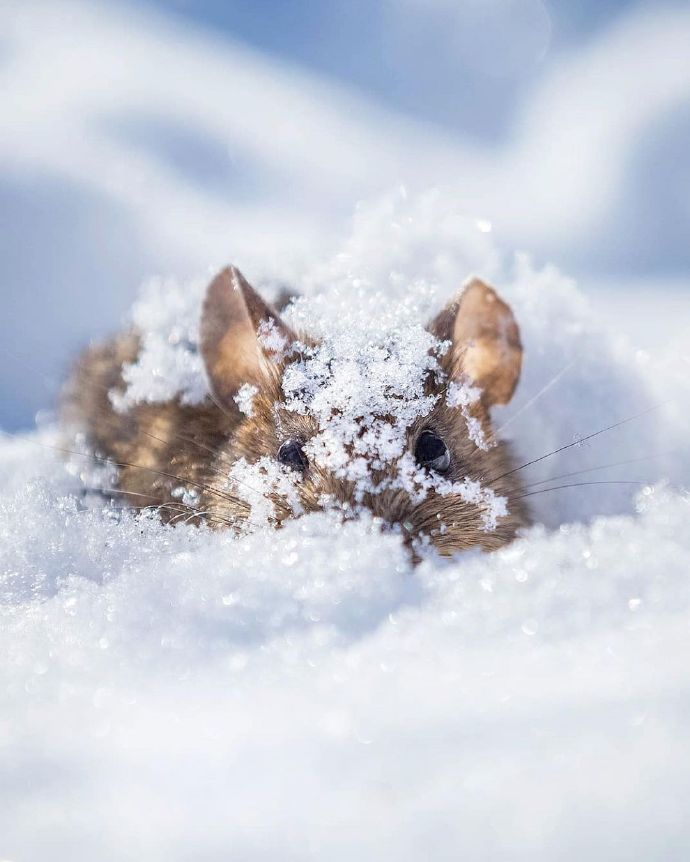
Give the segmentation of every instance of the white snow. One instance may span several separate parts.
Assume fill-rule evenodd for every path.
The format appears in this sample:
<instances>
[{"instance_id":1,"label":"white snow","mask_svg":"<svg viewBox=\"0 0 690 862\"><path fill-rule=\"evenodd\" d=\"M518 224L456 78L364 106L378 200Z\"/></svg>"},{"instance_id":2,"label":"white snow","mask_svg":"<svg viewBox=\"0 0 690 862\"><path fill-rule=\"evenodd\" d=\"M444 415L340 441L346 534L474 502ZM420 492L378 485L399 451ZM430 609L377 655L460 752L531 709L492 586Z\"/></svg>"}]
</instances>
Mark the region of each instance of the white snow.
<instances>
[{"instance_id":1,"label":"white snow","mask_svg":"<svg viewBox=\"0 0 690 862\"><path fill-rule=\"evenodd\" d=\"M200 307L207 281L200 278L180 286L171 279L153 279L144 286L141 297L132 308L131 323L143 335L141 352L137 361L125 367L123 377L127 385L126 394L113 393L111 398L116 409L124 411L138 402L163 402L178 395L185 404L200 403L206 397L208 390L201 358L198 352L198 334Z\"/></svg>"},{"instance_id":2,"label":"white snow","mask_svg":"<svg viewBox=\"0 0 690 862\"><path fill-rule=\"evenodd\" d=\"M273 458L262 457L256 463L250 464L243 458L235 462L229 471L228 484L232 489L233 494L248 504L250 508L247 525L250 529L274 524L276 520L275 506L269 498L271 494L279 495L287 503L290 510L295 516L303 514L297 487L298 477L294 472L284 467Z\"/></svg>"},{"instance_id":3,"label":"white snow","mask_svg":"<svg viewBox=\"0 0 690 862\"><path fill-rule=\"evenodd\" d=\"M343 286L331 300L343 306L339 314L325 315L320 302L299 301L292 311L306 327L312 319L321 342L315 347L299 346L301 357L287 368L283 380L286 409L315 418L318 430L305 447L305 451L317 464L354 483L356 502L367 492L375 494L392 487L402 487L407 430L416 419L429 413L439 396L425 394L424 383L430 372L440 381L443 376L437 358L447 347L426 331L420 322L412 319L413 311L410 306L391 304L386 294L372 291L366 293ZM421 470L414 476L405 468L407 485L412 481L421 488L425 475ZM391 473L384 479L377 479L373 473L386 469Z\"/></svg>"},{"instance_id":4,"label":"white snow","mask_svg":"<svg viewBox=\"0 0 690 862\"><path fill-rule=\"evenodd\" d=\"M478 448L486 450L490 447L481 424L477 418L471 415L469 408L481 398L481 390L467 382L452 381L449 385L446 396L446 400L449 406L459 408L467 427L468 435Z\"/></svg>"},{"instance_id":5,"label":"white snow","mask_svg":"<svg viewBox=\"0 0 690 862\"><path fill-rule=\"evenodd\" d=\"M249 383L244 383L239 389L236 396L234 398L239 410L248 417L253 416L253 400L259 391L257 387Z\"/></svg>"},{"instance_id":6,"label":"white snow","mask_svg":"<svg viewBox=\"0 0 690 862\"><path fill-rule=\"evenodd\" d=\"M659 355L639 354L603 325L573 284L553 270L494 249L486 232L437 193L415 197L399 193L360 209L350 237L336 257L304 268L288 323L299 328L310 321L325 341L284 386L325 420L337 409L356 426L393 399L402 412L420 410L420 399L409 389L420 363L431 361L419 326L473 273L492 283L516 312L525 348L524 376L512 404L494 414L524 461L581 442L522 471L531 490L583 481L641 481L632 485L595 485L534 495L538 524L514 544L490 556L470 551L450 561L428 557L413 569L398 537L367 517L345 522L330 512L299 518L277 531L261 528L239 538L187 525L161 526L151 511L132 512L90 494L50 447L57 442L51 429L0 445L0 855L13 860L120 860L351 859L683 859L690 848L688 719L690 707L690 517L688 435L690 360L686 339ZM200 290L168 285L134 312L145 333L143 358L132 371L127 399L197 398L205 386L194 344ZM378 427L366 451L399 452L395 427L389 437ZM381 355L367 355L372 328L398 332ZM267 483L280 482L285 474L270 461L261 465ZM632 460L618 467L542 482L576 471ZM639 414L637 418L593 438L587 435ZM329 349L332 375L318 377ZM359 391L367 411L352 411Z\"/></svg>"}]
</instances>

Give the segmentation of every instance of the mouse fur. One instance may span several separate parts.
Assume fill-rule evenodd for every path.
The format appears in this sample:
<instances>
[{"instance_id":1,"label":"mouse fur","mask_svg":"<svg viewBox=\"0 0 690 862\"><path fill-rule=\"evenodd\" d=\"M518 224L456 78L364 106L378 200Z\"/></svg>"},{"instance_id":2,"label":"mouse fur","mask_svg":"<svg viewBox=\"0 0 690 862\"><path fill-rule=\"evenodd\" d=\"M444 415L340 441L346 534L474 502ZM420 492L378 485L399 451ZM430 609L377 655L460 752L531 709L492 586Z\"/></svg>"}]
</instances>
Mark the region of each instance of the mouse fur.
<instances>
[{"instance_id":1,"label":"mouse fur","mask_svg":"<svg viewBox=\"0 0 690 862\"><path fill-rule=\"evenodd\" d=\"M62 411L64 426L84 436L96 459L117 465L117 478L109 492L129 505L156 507L164 521L183 519L218 529L247 530L253 506L228 478L233 465L243 460L249 464L277 458L285 441L294 441L292 461L319 429L315 417L286 409L282 382L286 368L299 357L299 352L268 350L258 333L267 326L285 344L314 345L308 333L294 333L233 266L221 271L207 289L202 313L199 341L211 392L203 404L185 405L177 398L164 403L138 403L124 412L114 408L113 394L124 393L123 368L137 360L141 346L140 335L132 330L87 350L80 358L65 388ZM510 446L494 437L490 413L492 405L508 403L519 380L522 352L518 326L509 307L492 288L475 278L426 327L436 338L451 345L440 361L443 375L428 375L425 391L437 398L432 410L406 428L407 451L417 453L424 432L446 445L449 462L443 477L449 483L476 482L507 502L506 510L488 530L482 504L460 494L431 491L420 501L400 486L374 493L358 493L354 483L304 456L300 461L296 486L300 514L334 507L348 516L362 508L400 532L407 543L429 544L445 556L473 546L493 551L511 541L529 519ZM467 421L445 396L454 380L478 386L482 396L467 409L489 446L481 449L468 433ZM279 492L269 492L274 527L295 516L295 503ZM244 385L255 387L250 416L240 411L235 396ZM371 471L376 482L387 482L389 467ZM190 491L182 502L180 488Z\"/></svg>"}]
</instances>

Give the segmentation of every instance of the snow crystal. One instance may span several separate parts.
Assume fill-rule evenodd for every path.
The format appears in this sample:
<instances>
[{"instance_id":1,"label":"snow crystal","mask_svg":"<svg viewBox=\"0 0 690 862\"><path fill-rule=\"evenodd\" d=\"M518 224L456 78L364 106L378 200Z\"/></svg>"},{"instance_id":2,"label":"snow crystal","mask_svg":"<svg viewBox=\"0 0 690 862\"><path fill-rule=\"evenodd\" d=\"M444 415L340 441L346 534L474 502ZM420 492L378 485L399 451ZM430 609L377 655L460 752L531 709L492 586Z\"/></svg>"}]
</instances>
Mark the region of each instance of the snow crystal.
<instances>
[{"instance_id":1,"label":"snow crystal","mask_svg":"<svg viewBox=\"0 0 690 862\"><path fill-rule=\"evenodd\" d=\"M253 400L259 390L254 384L245 383L239 389L234 399L240 411L248 417L253 416Z\"/></svg>"},{"instance_id":2,"label":"snow crystal","mask_svg":"<svg viewBox=\"0 0 690 862\"><path fill-rule=\"evenodd\" d=\"M501 258L487 235L439 194L393 198L359 210L352 235L337 258L314 266L288 322L324 338L285 375L285 395L291 406L323 418L341 416L338 437L355 445L358 429L371 430L354 461L326 439L312 457L333 457L332 467L367 482L370 456L398 459L398 476L412 491L429 478L400 447L399 425L368 422L393 404L405 424L427 409L419 368L434 374L437 360L422 324L473 270L494 283L520 321L525 349L524 376L513 403L493 416L526 462L619 421L643 415L522 471L531 491L585 481L641 480L640 486L598 485L535 494L539 522L521 538L491 555L472 550L445 560L428 553L414 569L400 537L364 513L355 520L324 511L241 536L187 525L163 526L149 510L132 510L83 492L78 469L66 470L50 430L0 444L0 831L3 857L26 860L225 859L487 859L683 858L690 841L687 807L690 749L687 744L690 626L690 474L687 447L690 401L687 341L644 361L603 328L574 286L551 268L535 269L526 258ZM134 314L146 333L144 356L130 372L128 398L199 397L201 370L192 344L200 297L167 290ZM235 464L231 490L253 508L267 505L266 489L297 506L297 477L267 458L256 468ZM466 481L461 492L500 516L502 502L487 499L487 489ZM447 395L463 417L475 395L459 386ZM176 344L165 333L179 320Z\"/></svg>"},{"instance_id":3,"label":"snow crystal","mask_svg":"<svg viewBox=\"0 0 690 862\"><path fill-rule=\"evenodd\" d=\"M486 531L492 531L496 529L499 518L508 514L507 500L479 482L468 478L455 482L450 482L442 476L420 468L410 453L406 453L399 459L398 466L399 483L394 480L384 485L384 487L400 487L407 492L414 503L422 502L430 489L443 496L456 495L466 502L481 507L482 528Z\"/></svg>"},{"instance_id":4,"label":"snow crystal","mask_svg":"<svg viewBox=\"0 0 690 862\"><path fill-rule=\"evenodd\" d=\"M260 321L258 332L258 339L264 350L270 358L276 361L280 361L284 356L288 346L288 342L286 337L279 329L273 319Z\"/></svg>"},{"instance_id":5,"label":"snow crystal","mask_svg":"<svg viewBox=\"0 0 690 862\"><path fill-rule=\"evenodd\" d=\"M357 496L367 492L376 493L385 486L374 481L373 472L393 467L405 450L407 430L416 419L429 413L438 397L423 392L428 373L442 374L437 359L433 354L437 347L437 340L421 326L401 319L392 329L385 329L392 321L360 316L355 327L347 317L327 329L319 331L320 343L314 347L299 345L300 358L287 367L282 381L287 410L315 417L319 429L304 448L316 463L355 483ZM300 313L309 317L309 302L300 303ZM383 297L369 296L369 304L382 303Z\"/></svg>"},{"instance_id":6,"label":"snow crystal","mask_svg":"<svg viewBox=\"0 0 690 862\"><path fill-rule=\"evenodd\" d=\"M481 390L477 387L464 382L451 381L447 389L446 400L449 406L459 408L467 427L468 435L478 448L486 451L489 447L483 428L478 418L471 414L470 407L478 402L481 396Z\"/></svg>"},{"instance_id":7,"label":"snow crystal","mask_svg":"<svg viewBox=\"0 0 690 862\"><path fill-rule=\"evenodd\" d=\"M249 506L248 527L260 527L275 523L277 515L271 496L278 496L286 503L293 516L299 515L303 512L297 487L299 475L270 458L263 457L250 465L243 457L234 463L228 473L228 490Z\"/></svg>"},{"instance_id":8,"label":"snow crystal","mask_svg":"<svg viewBox=\"0 0 690 862\"><path fill-rule=\"evenodd\" d=\"M113 392L110 397L116 409L123 411L140 402L157 403L177 397L185 404L197 404L204 400L208 392L202 361L198 349L198 334L201 303L206 284L204 279L199 278L182 286L172 279L154 279L144 286L141 298L134 306L132 313L132 324L141 335L141 349L137 361L124 367L123 376L126 387L124 394Z\"/></svg>"}]
</instances>

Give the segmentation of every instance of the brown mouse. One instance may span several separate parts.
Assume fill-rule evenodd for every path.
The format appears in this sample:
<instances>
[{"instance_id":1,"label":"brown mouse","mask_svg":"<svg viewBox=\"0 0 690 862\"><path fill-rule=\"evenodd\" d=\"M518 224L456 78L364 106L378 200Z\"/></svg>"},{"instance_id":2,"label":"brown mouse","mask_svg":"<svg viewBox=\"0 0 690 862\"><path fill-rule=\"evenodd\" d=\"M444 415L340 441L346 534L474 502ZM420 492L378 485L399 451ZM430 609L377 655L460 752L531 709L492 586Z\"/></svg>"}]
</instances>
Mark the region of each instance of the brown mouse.
<instances>
[{"instance_id":1,"label":"brown mouse","mask_svg":"<svg viewBox=\"0 0 690 862\"><path fill-rule=\"evenodd\" d=\"M490 286L473 279L427 326L433 354L421 375L419 393L394 395L387 415L348 414L348 406L317 410L318 396L308 370L319 360L321 386L327 386L331 365L318 355L320 340L292 330L233 267L223 270L206 289L198 341L211 391L204 404L188 406L175 399L161 404L138 404L121 413L113 407L112 394L124 392L123 367L137 360L141 338L133 331L85 352L65 390L63 418L83 434L95 458L118 467L114 488L108 491L133 505L157 507L163 520L189 520L216 528L248 529L262 519L276 526L302 513L331 508L348 517L365 510L397 531L414 547L429 543L444 556L474 546L493 551L511 540L528 519L517 474L506 443L494 439L489 408L509 402L518 381L523 357L518 327L508 306ZM406 420L392 415L399 398L409 407ZM339 431L337 460L329 450L334 428Z\"/></svg>"}]
</instances>

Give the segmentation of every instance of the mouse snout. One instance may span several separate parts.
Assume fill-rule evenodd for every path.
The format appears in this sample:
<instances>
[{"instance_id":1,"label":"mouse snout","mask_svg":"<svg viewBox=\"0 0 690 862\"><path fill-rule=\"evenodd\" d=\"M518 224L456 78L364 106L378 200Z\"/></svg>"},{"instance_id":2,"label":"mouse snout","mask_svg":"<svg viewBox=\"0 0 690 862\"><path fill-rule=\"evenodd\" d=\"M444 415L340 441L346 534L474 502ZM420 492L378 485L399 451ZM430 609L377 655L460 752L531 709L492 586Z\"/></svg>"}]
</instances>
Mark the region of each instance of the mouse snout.
<instances>
[{"instance_id":1,"label":"mouse snout","mask_svg":"<svg viewBox=\"0 0 690 862\"><path fill-rule=\"evenodd\" d=\"M390 491L375 496L365 503L374 516L379 519L386 529L398 533L416 558L419 543L433 545L439 553L445 554L483 544L486 540L486 534L482 532L482 510L478 507L456 498L439 500L434 494L420 502L414 503L405 491Z\"/></svg>"},{"instance_id":2,"label":"mouse snout","mask_svg":"<svg viewBox=\"0 0 690 862\"><path fill-rule=\"evenodd\" d=\"M364 505L370 510L372 514L382 525L385 530L396 532L402 537L407 545L419 536L419 531L414 514L414 507L407 493L403 491L395 490L373 495L364 501Z\"/></svg>"}]
</instances>

